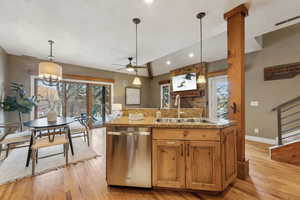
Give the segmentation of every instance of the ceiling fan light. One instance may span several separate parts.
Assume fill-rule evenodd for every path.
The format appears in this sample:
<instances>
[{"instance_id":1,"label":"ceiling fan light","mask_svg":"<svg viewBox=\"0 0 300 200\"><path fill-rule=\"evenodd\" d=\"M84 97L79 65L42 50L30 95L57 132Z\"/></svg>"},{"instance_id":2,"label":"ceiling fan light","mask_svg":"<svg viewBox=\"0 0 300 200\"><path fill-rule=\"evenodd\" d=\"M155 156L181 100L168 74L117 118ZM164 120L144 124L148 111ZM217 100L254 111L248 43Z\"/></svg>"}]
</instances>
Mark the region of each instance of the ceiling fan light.
<instances>
[{"instance_id":1,"label":"ceiling fan light","mask_svg":"<svg viewBox=\"0 0 300 200\"><path fill-rule=\"evenodd\" d=\"M134 84L132 85L141 85L142 84L140 78L139 77L135 77L132 83Z\"/></svg>"},{"instance_id":2,"label":"ceiling fan light","mask_svg":"<svg viewBox=\"0 0 300 200\"><path fill-rule=\"evenodd\" d=\"M198 84L205 84L206 83L206 79L204 75L199 75L197 81Z\"/></svg>"},{"instance_id":3,"label":"ceiling fan light","mask_svg":"<svg viewBox=\"0 0 300 200\"><path fill-rule=\"evenodd\" d=\"M125 69L129 72L133 72L135 70L132 68L127 68Z\"/></svg>"}]
</instances>

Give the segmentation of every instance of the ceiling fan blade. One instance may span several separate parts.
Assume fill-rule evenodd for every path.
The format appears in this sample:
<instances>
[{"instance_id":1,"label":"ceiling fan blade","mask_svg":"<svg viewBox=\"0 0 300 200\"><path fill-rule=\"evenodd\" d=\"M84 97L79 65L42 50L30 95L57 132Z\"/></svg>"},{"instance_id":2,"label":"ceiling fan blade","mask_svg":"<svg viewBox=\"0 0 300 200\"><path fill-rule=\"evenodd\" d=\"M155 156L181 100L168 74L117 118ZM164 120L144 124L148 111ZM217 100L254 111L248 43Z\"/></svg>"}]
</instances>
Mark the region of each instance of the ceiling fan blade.
<instances>
[{"instance_id":1,"label":"ceiling fan blade","mask_svg":"<svg viewBox=\"0 0 300 200\"><path fill-rule=\"evenodd\" d=\"M127 68L125 67L120 68L116 69L119 71Z\"/></svg>"},{"instance_id":2,"label":"ceiling fan blade","mask_svg":"<svg viewBox=\"0 0 300 200\"><path fill-rule=\"evenodd\" d=\"M126 67L126 65L118 64L113 64L111 65L118 66L122 66Z\"/></svg>"},{"instance_id":3,"label":"ceiling fan blade","mask_svg":"<svg viewBox=\"0 0 300 200\"><path fill-rule=\"evenodd\" d=\"M148 67L144 66L135 66L131 68L140 69L146 69Z\"/></svg>"}]
</instances>

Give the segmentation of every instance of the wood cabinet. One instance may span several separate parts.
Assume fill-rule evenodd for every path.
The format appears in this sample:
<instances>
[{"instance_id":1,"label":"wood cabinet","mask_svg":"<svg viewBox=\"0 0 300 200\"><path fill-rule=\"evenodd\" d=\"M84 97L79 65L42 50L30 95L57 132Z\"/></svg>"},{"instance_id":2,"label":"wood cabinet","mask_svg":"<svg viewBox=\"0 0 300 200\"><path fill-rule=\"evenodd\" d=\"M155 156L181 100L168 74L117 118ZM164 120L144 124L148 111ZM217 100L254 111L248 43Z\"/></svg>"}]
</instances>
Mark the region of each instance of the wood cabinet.
<instances>
[{"instance_id":1,"label":"wood cabinet","mask_svg":"<svg viewBox=\"0 0 300 200\"><path fill-rule=\"evenodd\" d=\"M222 190L221 183L221 169L220 150L220 146L219 142L211 141L191 141L186 143L186 147L187 151L186 156L186 188L196 190Z\"/></svg>"},{"instance_id":2,"label":"wood cabinet","mask_svg":"<svg viewBox=\"0 0 300 200\"><path fill-rule=\"evenodd\" d=\"M184 143L183 141L165 140L153 140L153 152L155 152L153 155L153 185L156 186L164 187L181 188L185 186L185 156Z\"/></svg>"},{"instance_id":3,"label":"wood cabinet","mask_svg":"<svg viewBox=\"0 0 300 200\"><path fill-rule=\"evenodd\" d=\"M236 132L235 127L229 127L224 129L192 129L188 130L182 129L153 129L152 169L153 183L153 187L179 188L193 190L222 191L236 178L237 155L236 157Z\"/></svg>"}]
</instances>

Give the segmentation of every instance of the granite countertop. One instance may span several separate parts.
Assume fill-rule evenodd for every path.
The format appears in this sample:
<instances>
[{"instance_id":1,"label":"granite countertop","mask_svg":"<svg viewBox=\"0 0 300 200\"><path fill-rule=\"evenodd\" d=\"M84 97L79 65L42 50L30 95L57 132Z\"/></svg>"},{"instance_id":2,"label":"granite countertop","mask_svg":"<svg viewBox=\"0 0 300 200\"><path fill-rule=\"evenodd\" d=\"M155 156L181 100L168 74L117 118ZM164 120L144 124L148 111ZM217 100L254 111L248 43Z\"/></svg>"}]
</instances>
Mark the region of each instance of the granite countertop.
<instances>
[{"instance_id":1,"label":"granite countertop","mask_svg":"<svg viewBox=\"0 0 300 200\"><path fill-rule=\"evenodd\" d=\"M207 128L218 129L227 127L235 125L235 122L231 121L220 121L216 123L207 123L199 122L195 123L195 122L175 123L168 123L156 122L154 117L146 117L142 120L136 121L132 121L127 118L129 117L124 116L123 117L113 120L112 121L105 124L106 127L122 126L139 127L163 128Z\"/></svg>"}]
</instances>

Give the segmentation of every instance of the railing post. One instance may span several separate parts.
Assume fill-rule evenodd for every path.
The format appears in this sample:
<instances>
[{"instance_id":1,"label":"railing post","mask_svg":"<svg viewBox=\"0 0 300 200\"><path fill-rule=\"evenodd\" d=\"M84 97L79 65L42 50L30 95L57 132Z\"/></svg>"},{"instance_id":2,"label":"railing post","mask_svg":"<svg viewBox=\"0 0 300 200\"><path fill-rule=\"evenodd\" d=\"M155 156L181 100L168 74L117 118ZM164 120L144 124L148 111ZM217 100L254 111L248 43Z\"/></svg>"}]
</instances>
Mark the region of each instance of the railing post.
<instances>
[{"instance_id":1,"label":"railing post","mask_svg":"<svg viewBox=\"0 0 300 200\"><path fill-rule=\"evenodd\" d=\"M281 119L281 108L278 108L277 111L277 116L278 130L278 145L282 145L282 134L281 130L282 132L282 128L281 124L282 126Z\"/></svg>"}]
</instances>

